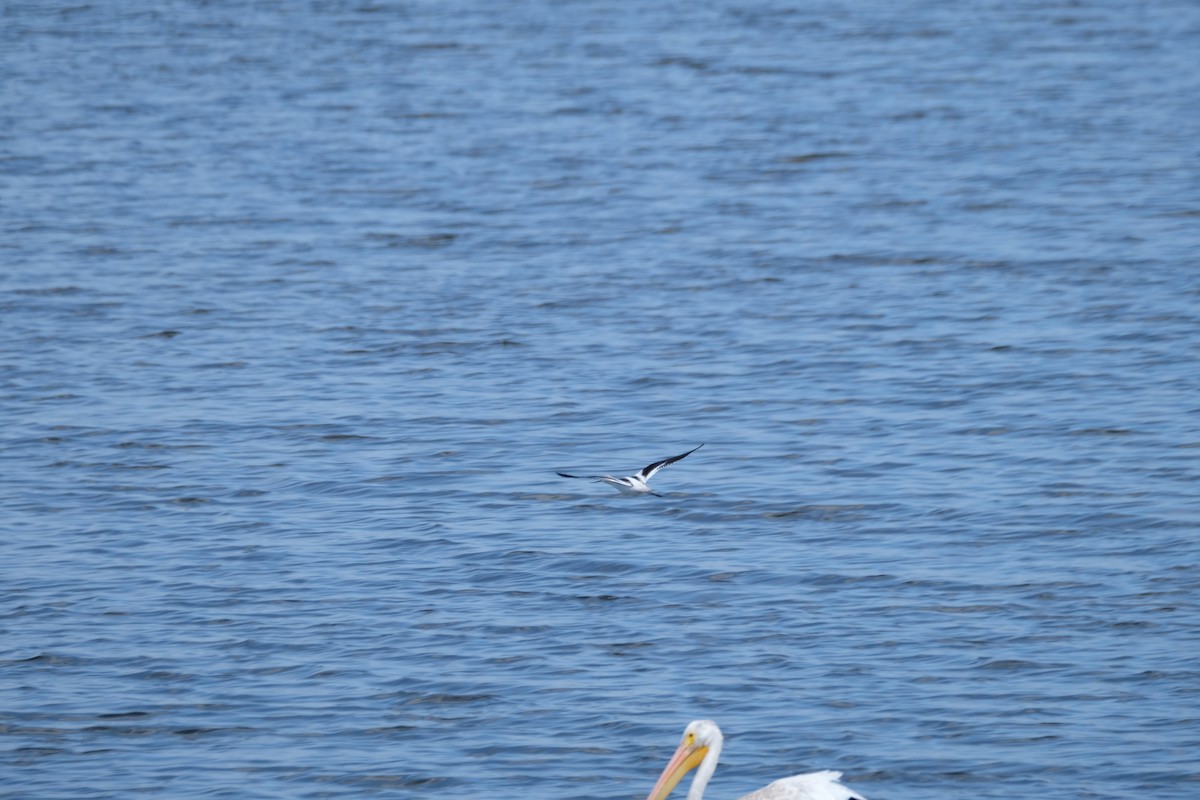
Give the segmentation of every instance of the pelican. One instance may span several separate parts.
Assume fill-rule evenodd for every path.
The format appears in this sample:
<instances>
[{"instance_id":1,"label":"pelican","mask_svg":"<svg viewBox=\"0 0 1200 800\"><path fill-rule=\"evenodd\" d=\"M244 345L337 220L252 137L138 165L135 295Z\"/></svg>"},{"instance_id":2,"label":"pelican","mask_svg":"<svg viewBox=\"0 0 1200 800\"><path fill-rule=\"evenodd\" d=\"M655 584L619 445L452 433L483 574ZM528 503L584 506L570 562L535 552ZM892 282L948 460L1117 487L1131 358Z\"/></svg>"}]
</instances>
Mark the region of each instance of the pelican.
<instances>
[{"instance_id":1,"label":"pelican","mask_svg":"<svg viewBox=\"0 0 1200 800\"><path fill-rule=\"evenodd\" d=\"M723 736L717 724L710 720L698 720L690 723L685 730L680 744L648 796L647 800L665 800L680 781L689 771L698 767L686 800L701 800L705 789L716 768L723 744ZM758 790L745 795L739 800L867 800L863 796L839 783L841 772L827 770L782 778Z\"/></svg>"},{"instance_id":2,"label":"pelican","mask_svg":"<svg viewBox=\"0 0 1200 800\"><path fill-rule=\"evenodd\" d=\"M661 497L662 496L650 490L647 483L656 473L665 467L679 461L704 446L703 442L702 444L685 453L655 462L643 468L633 475L625 477L616 477L609 475L578 476L560 472L556 473L562 477L588 479L603 482L615 488L624 495L636 496L648 494Z\"/></svg>"}]
</instances>

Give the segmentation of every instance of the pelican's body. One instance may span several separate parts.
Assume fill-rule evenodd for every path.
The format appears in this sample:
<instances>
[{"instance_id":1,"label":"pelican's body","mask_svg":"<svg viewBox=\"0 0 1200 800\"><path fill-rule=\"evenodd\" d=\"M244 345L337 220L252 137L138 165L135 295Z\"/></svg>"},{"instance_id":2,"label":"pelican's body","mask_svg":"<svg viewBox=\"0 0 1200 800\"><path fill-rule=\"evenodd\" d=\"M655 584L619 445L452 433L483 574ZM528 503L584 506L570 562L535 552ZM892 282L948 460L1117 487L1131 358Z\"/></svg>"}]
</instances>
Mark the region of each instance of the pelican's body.
<instances>
[{"instance_id":1,"label":"pelican's body","mask_svg":"<svg viewBox=\"0 0 1200 800\"><path fill-rule=\"evenodd\" d=\"M631 476L619 477L608 475L579 476L558 472L557 474L563 477L588 479L605 483L617 489L621 494L631 496L649 495L662 496L650 490L647 483L658 471L684 458L705 445L701 444L688 452L650 464Z\"/></svg>"},{"instance_id":2,"label":"pelican's body","mask_svg":"<svg viewBox=\"0 0 1200 800\"><path fill-rule=\"evenodd\" d=\"M687 772L697 769L686 800L702 800L704 791L716 768L723 744L723 736L717 724L710 720L697 720L688 725L679 746L646 800L665 800ZM862 795L847 788L839 782L842 773L828 770L782 778L758 790L743 796L740 800L866 800Z\"/></svg>"}]
</instances>

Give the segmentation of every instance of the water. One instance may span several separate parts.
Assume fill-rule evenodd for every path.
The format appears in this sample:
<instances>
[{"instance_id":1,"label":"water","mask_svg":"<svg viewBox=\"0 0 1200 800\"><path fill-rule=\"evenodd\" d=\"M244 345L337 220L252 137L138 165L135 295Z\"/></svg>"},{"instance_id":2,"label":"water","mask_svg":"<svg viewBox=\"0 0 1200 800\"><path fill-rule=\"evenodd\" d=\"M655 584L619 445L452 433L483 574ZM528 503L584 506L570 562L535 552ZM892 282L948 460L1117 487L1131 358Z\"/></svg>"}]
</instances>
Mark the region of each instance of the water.
<instances>
[{"instance_id":1,"label":"water","mask_svg":"<svg viewBox=\"0 0 1200 800\"><path fill-rule=\"evenodd\" d=\"M789 773L833 767L869 798L1193 796L1200 778L1200 572L1196 534L1200 516L1199 69L1200 7L1188 2L1138 3L580 3L326 3L8 4L0 15L0 308L4 413L0 621L0 798L449 796L643 798L690 718L716 718L728 740L710 795L730 798ZM654 479L663 498L623 498L605 486L557 479L555 470L628 471L706 442L707 446Z\"/></svg>"}]
</instances>

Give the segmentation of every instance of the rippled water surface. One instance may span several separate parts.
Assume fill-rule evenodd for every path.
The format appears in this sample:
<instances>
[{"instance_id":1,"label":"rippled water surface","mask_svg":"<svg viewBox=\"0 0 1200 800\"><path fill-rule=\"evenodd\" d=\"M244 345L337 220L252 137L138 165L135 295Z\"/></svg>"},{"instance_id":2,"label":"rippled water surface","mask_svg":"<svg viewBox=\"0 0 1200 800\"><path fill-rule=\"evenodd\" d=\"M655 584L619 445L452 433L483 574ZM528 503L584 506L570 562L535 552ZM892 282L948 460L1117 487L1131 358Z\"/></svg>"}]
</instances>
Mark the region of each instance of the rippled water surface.
<instances>
[{"instance_id":1,"label":"rippled water surface","mask_svg":"<svg viewBox=\"0 0 1200 800\"><path fill-rule=\"evenodd\" d=\"M833 767L870 799L1189 797L1200 793L1200 234L1200 7L1191 2L530 2L7 4L0 12L0 376L3 399L0 580L0 798L310 798L443 796L643 798L690 718L719 720L728 740L710 795L730 798L789 773ZM653 480L662 497L631 498L554 472L628 472L706 442Z\"/></svg>"}]
</instances>

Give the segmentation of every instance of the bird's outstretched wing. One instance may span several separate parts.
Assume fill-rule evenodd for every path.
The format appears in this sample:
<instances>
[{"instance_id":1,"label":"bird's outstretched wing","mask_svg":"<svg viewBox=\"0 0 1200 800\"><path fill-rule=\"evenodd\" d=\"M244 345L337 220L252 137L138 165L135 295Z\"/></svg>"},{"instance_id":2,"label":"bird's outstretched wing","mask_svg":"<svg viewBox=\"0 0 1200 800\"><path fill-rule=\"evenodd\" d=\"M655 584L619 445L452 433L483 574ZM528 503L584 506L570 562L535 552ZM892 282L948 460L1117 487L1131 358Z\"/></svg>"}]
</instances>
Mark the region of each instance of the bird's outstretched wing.
<instances>
[{"instance_id":1,"label":"bird's outstretched wing","mask_svg":"<svg viewBox=\"0 0 1200 800\"><path fill-rule=\"evenodd\" d=\"M703 443L685 453L662 460L651 464L645 467L635 475L643 482L648 482L656 473L665 467L681 460L705 445Z\"/></svg>"}]
</instances>

